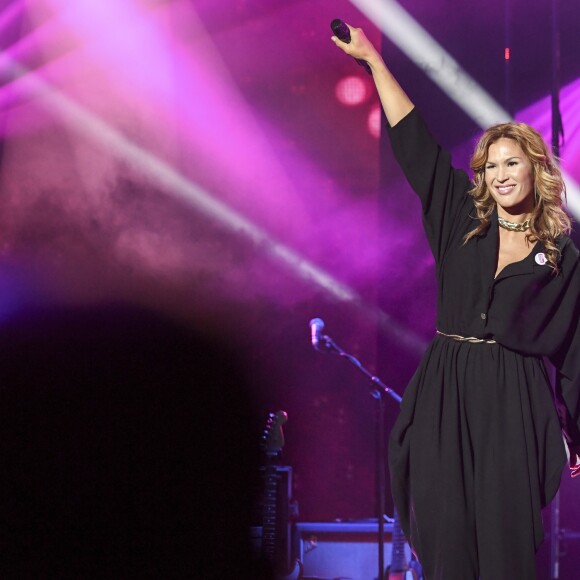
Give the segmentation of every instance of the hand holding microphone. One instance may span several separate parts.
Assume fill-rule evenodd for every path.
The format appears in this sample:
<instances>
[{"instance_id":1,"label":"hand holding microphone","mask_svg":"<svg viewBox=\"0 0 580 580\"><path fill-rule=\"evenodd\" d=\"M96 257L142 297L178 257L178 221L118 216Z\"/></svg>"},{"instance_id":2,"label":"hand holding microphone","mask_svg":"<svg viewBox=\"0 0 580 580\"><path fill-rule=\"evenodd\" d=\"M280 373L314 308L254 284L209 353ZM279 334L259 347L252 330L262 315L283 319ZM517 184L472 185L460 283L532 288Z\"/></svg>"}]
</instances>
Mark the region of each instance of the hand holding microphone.
<instances>
[{"instance_id":1,"label":"hand holding microphone","mask_svg":"<svg viewBox=\"0 0 580 580\"><path fill-rule=\"evenodd\" d=\"M361 29L356 29L349 27L346 23L339 19L334 19L331 23L331 28L334 34L332 37L333 42L347 54L354 57L359 65L363 67L369 74L373 74L365 56L366 54L371 55L374 48Z\"/></svg>"}]
</instances>

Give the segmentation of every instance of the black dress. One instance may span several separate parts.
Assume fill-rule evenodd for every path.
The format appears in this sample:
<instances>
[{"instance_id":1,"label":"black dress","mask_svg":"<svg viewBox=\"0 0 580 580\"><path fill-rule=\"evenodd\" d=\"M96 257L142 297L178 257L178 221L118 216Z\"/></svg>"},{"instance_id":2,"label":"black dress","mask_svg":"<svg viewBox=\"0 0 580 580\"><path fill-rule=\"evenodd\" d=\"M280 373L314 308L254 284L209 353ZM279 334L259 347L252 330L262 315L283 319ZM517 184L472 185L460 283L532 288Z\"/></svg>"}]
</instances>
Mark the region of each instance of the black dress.
<instances>
[{"instance_id":1,"label":"black dress","mask_svg":"<svg viewBox=\"0 0 580 580\"><path fill-rule=\"evenodd\" d=\"M540 510L556 494L566 457L563 434L574 447L580 444L580 264L578 250L566 235L558 239L561 257L557 276L544 261L544 246L538 242L524 260L506 266L496 278L499 236L496 212L486 233L464 243L464 235L477 226L472 198L466 194L471 185L465 172L452 168L450 157L431 137L416 109L390 130L394 153L422 203L424 227L435 259L438 285L437 329L444 333L492 340L496 343L467 343L436 335L404 394L401 411L389 438L389 464L394 498L404 532L421 560L427 580L513 579L530 580L535 578L534 554L544 537ZM542 359L547 356L558 370L555 401Z\"/></svg>"}]
</instances>

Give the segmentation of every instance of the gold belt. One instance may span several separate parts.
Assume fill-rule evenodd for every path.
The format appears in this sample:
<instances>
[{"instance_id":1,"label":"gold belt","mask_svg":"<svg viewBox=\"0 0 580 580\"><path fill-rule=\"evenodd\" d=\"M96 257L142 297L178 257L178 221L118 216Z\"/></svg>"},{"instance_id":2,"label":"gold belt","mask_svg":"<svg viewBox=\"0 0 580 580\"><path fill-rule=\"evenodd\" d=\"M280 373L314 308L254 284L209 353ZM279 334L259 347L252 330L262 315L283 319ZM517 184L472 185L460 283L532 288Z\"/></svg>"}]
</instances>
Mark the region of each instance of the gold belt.
<instances>
[{"instance_id":1,"label":"gold belt","mask_svg":"<svg viewBox=\"0 0 580 580\"><path fill-rule=\"evenodd\" d=\"M447 334L440 331L436 329L437 334L454 340L459 342L478 343L495 344L497 341L489 339L484 339L473 337L464 337L460 335L454 334Z\"/></svg>"}]
</instances>

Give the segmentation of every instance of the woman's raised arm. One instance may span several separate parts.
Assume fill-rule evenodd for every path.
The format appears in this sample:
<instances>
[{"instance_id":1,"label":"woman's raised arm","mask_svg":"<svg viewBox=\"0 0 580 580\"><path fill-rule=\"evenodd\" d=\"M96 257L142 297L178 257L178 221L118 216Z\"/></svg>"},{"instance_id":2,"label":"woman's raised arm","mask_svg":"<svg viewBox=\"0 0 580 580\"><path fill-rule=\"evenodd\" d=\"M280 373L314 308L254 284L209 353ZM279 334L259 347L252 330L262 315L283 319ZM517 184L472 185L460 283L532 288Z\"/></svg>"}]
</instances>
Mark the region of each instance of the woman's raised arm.
<instances>
[{"instance_id":1,"label":"woman's raised arm","mask_svg":"<svg viewBox=\"0 0 580 580\"><path fill-rule=\"evenodd\" d=\"M386 65L382 57L360 28L353 28L347 25L350 31L351 43L345 43L336 36L332 36L333 42L347 54L357 59L366 61L370 67L383 109L390 126L393 127L413 109L414 105Z\"/></svg>"}]
</instances>

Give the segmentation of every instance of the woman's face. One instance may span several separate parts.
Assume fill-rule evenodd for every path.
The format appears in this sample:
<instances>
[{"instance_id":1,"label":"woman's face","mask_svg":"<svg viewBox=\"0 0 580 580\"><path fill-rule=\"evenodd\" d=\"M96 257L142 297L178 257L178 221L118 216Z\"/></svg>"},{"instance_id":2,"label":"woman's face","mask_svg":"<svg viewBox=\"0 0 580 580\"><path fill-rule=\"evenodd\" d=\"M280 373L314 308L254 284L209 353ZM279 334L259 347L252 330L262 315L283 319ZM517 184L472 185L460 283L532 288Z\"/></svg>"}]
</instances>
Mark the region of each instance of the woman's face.
<instances>
[{"instance_id":1,"label":"woman's face","mask_svg":"<svg viewBox=\"0 0 580 580\"><path fill-rule=\"evenodd\" d=\"M493 198L497 202L498 214L506 219L530 213L533 209L534 203L534 181L532 164L517 142L508 138L501 138L489 147L487 160L485 166L485 183Z\"/></svg>"}]
</instances>

